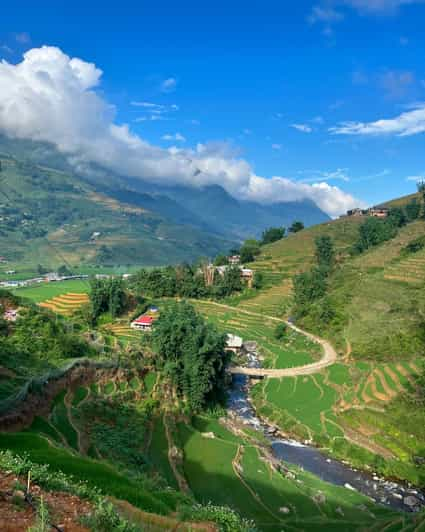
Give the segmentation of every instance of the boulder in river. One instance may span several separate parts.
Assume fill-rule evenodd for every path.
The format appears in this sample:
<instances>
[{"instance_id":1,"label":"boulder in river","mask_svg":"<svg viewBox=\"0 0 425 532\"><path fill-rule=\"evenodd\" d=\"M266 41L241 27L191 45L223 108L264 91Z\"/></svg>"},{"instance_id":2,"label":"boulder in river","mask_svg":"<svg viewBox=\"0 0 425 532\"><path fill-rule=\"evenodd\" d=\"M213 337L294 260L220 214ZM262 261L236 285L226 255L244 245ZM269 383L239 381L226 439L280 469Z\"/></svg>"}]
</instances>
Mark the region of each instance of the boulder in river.
<instances>
[{"instance_id":1,"label":"boulder in river","mask_svg":"<svg viewBox=\"0 0 425 532\"><path fill-rule=\"evenodd\" d=\"M420 501L414 496L411 495L404 497L403 502L406 506L408 506L412 508L419 505L420 503Z\"/></svg>"}]
</instances>

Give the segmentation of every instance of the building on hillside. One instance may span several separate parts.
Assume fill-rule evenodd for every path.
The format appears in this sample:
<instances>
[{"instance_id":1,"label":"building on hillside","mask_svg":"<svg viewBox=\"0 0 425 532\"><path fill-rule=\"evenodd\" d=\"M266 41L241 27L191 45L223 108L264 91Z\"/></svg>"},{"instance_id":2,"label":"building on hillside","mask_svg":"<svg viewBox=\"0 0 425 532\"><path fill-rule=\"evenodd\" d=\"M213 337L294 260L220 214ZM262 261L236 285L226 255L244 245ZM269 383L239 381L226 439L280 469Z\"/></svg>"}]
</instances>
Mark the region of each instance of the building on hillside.
<instances>
[{"instance_id":1,"label":"building on hillside","mask_svg":"<svg viewBox=\"0 0 425 532\"><path fill-rule=\"evenodd\" d=\"M228 263L231 265L239 265L240 263L240 255L233 255L228 257Z\"/></svg>"},{"instance_id":2,"label":"building on hillside","mask_svg":"<svg viewBox=\"0 0 425 532\"><path fill-rule=\"evenodd\" d=\"M131 328L144 331L151 331L154 319L150 316L149 316L144 315L140 316L130 324Z\"/></svg>"},{"instance_id":3,"label":"building on hillside","mask_svg":"<svg viewBox=\"0 0 425 532\"><path fill-rule=\"evenodd\" d=\"M7 259L5 257L1 256L0 257L0 263L7 263Z\"/></svg>"},{"instance_id":4,"label":"building on hillside","mask_svg":"<svg viewBox=\"0 0 425 532\"><path fill-rule=\"evenodd\" d=\"M223 265L221 266L217 266L216 269L217 273L223 277L228 267L227 265Z\"/></svg>"},{"instance_id":5,"label":"building on hillside","mask_svg":"<svg viewBox=\"0 0 425 532\"><path fill-rule=\"evenodd\" d=\"M363 216L367 214L367 211L359 208L353 208L355 209L348 210L346 215L350 217L356 217Z\"/></svg>"},{"instance_id":6,"label":"building on hillside","mask_svg":"<svg viewBox=\"0 0 425 532\"><path fill-rule=\"evenodd\" d=\"M247 282L249 288L252 288L254 276L254 273L252 269L246 268L241 268L241 278L245 281Z\"/></svg>"},{"instance_id":7,"label":"building on hillside","mask_svg":"<svg viewBox=\"0 0 425 532\"><path fill-rule=\"evenodd\" d=\"M241 337L231 334L227 334L226 339L226 345L225 349L226 351L230 351L238 355L241 351L243 346L243 340Z\"/></svg>"},{"instance_id":8,"label":"building on hillside","mask_svg":"<svg viewBox=\"0 0 425 532\"><path fill-rule=\"evenodd\" d=\"M368 214L371 216L379 218L384 218L388 216L389 209L388 208L380 207L373 207L368 210Z\"/></svg>"},{"instance_id":9,"label":"building on hillside","mask_svg":"<svg viewBox=\"0 0 425 532\"><path fill-rule=\"evenodd\" d=\"M12 275L16 274L16 270L9 270L5 272L7 276L8 275Z\"/></svg>"}]
</instances>

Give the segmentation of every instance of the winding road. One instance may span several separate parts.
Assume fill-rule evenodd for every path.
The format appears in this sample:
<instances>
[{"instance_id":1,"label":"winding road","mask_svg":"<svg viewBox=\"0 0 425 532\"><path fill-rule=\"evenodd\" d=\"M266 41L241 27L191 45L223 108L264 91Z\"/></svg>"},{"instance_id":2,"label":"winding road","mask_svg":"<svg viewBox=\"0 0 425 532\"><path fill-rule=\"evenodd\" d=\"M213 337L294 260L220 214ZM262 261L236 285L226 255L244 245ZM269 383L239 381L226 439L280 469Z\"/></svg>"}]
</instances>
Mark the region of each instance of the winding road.
<instances>
[{"instance_id":1,"label":"winding road","mask_svg":"<svg viewBox=\"0 0 425 532\"><path fill-rule=\"evenodd\" d=\"M235 374L241 374L253 377L269 377L273 378L290 377L302 375L308 375L316 373L333 364L337 361L338 356L336 351L330 342L317 336L307 332L301 329L289 321L278 318L231 306L213 302L212 304L221 308L236 311L261 318L284 323L290 328L322 346L323 352L323 356L319 361L309 364L290 368L278 369L235 367L229 368L230 373Z\"/></svg>"}]
</instances>

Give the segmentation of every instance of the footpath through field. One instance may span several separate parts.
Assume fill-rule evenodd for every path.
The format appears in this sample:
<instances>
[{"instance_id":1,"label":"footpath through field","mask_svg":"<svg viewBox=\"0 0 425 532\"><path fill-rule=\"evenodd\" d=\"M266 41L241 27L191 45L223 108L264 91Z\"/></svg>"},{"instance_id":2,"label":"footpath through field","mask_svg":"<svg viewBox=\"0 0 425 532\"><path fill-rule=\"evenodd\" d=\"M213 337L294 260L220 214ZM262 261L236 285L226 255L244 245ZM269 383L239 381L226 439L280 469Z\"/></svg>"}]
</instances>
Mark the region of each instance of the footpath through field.
<instances>
[{"instance_id":1,"label":"footpath through field","mask_svg":"<svg viewBox=\"0 0 425 532\"><path fill-rule=\"evenodd\" d=\"M242 374L251 376L279 378L284 377L292 377L302 375L308 375L316 373L336 362L338 356L336 351L332 345L328 341L301 329L289 321L279 318L262 314L232 306L209 301L210 304L229 310L237 310L242 313L249 315L258 317L262 319L266 318L273 321L285 323L290 328L322 346L323 350L323 356L319 361L309 364L301 366L283 369L250 368L242 367L234 367L230 368L230 372L234 374Z\"/></svg>"}]
</instances>

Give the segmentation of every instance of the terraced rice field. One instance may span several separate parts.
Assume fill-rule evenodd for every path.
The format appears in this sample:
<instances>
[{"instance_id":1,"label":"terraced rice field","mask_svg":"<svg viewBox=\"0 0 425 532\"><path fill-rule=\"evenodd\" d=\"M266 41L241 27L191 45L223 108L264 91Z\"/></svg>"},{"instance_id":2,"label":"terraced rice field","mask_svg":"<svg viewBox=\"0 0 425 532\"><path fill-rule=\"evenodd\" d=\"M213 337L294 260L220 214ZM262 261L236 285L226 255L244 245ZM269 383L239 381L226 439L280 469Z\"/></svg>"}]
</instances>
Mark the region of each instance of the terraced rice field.
<instances>
[{"instance_id":1,"label":"terraced rice field","mask_svg":"<svg viewBox=\"0 0 425 532\"><path fill-rule=\"evenodd\" d=\"M415 284L423 284L425 280L425 252L418 252L411 256L404 259L397 263L390 264L385 268L384 275L385 279L405 282Z\"/></svg>"},{"instance_id":2,"label":"terraced rice field","mask_svg":"<svg viewBox=\"0 0 425 532\"><path fill-rule=\"evenodd\" d=\"M184 452L184 474L195 497L202 502L212 501L216 504L227 504L240 511L247 517L255 520L258 528L263 531L272 530L358 530L370 521L370 512L375 513L375 518L384 527L400 516L384 508L371 507L369 500L355 492L327 484L293 466L289 478L278 471L265 460L261 449L228 431L215 420L197 418L191 426L183 423L178 424L180 443Z\"/></svg>"},{"instance_id":3,"label":"terraced rice field","mask_svg":"<svg viewBox=\"0 0 425 532\"><path fill-rule=\"evenodd\" d=\"M62 295L56 296L51 299L39 303L40 307L48 309L56 313L61 314L65 316L70 316L84 305L89 302L89 297L87 294L67 293Z\"/></svg>"},{"instance_id":4,"label":"terraced rice field","mask_svg":"<svg viewBox=\"0 0 425 532\"><path fill-rule=\"evenodd\" d=\"M122 323L116 322L118 323L109 324L104 327L104 329L111 333L119 338L130 339L139 339L141 334L140 331L133 329L126 323Z\"/></svg>"},{"instance_id":5,"label":"terraced rice field","mask_svg":"<svg viewBox=\"0 0 425 532\"><path fill-rule=\"evenodd\" d=\"M221 331L238 335L244 340L256 341L261 355L264 359L263 366L277 369L288 368L307 364L320 357L321 353L320 347L302 335L288 329L285 338L279 341L274 338L276 323L265 316L253 316L237 308L230 308L203 301L194 301L193 303L209 322L215 323Z\"/></svg>"},{"instance_id":6,"label":"terraced rice field","mask_svg":"<svg viewBox=\"0 0 425 532\"><path fill-rule=\"evenodd\" d=\"M386 442L382 441L376 428L375 416L385 417L385 408L400 394L407 396L411 393L413 380L420 370L413 361L383 364L358 363L354 365L336 364L324 370L320 374L279 379L268 379L254 387L253 395L256 406L260 413L278 425L285 431L303 439L321 442L324 436L332 441L345 437L373 452L380 450L388 457L393 456L394 444L388 437Z\"/></svg>"}]
</instances>

